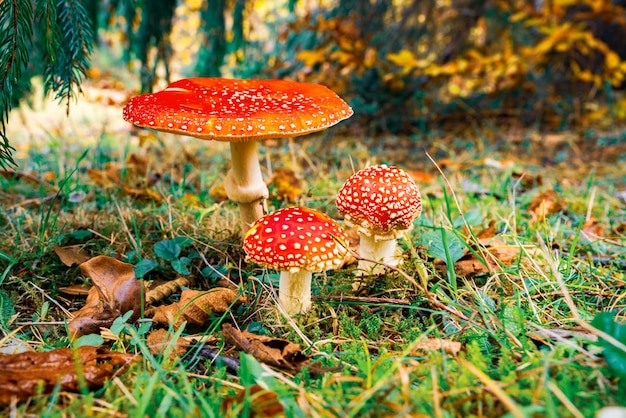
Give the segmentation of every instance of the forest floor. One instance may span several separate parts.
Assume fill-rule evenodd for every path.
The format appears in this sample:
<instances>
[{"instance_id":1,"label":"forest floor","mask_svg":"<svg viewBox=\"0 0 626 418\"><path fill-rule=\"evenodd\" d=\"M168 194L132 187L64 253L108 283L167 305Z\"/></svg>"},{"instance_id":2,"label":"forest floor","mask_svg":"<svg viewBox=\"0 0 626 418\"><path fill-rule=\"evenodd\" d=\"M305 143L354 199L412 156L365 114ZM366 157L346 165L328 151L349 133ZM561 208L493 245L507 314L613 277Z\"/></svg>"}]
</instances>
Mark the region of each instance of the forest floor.
<instances>
[{"instance_id":1,"label":"forest floor","mask_svg":"<svg viewBox=\"0 0 626 418\"><path fill-rule=\"evenodd\" d=\"M75 384L37 387L37 379L59 377L60 359L29 370L14 398L1 396L16 388L14 365L0 362L0 412L20 416L161 416L197 415L315 416L592 416L603 407L626 405L626 351L626 325L619 322L626 308L626 130L578 129L549 134L521 127L468 127L402 136L367 137L339 125L325 133L288 141L266 141L260 145L263 170L270 189L269 210L298 205L316 208L343 222L333 202L338 189L355 170L378 163L398 166L413 176L422 194L424 211L400 244L404 258L398 269L365 280L355 292L355 262L314 278L312 311L287 319L276 310L277 273L247 262L240 244L237 209L225 199L221 183L230 163L227 144L134 130L122 120L121 109L129 95L120 84L94 84L85 89L86 99L72 106L69 120L63 106L37 104L12 113L8 128L19 167L0 176L0 302L3 352L50 352L57 348L96 345L115 370L104 380L92 382L86 362L82 375L74 357L67 372ZM72 343L66 322L84 306L93 279L108 274L134 280L136 276L158 293L135 323L122 311L118 320ZM174 315L157 322L154 310L179 301L182 289L235 293L222 311L212 304L201 325L183 327ZM170 339L155 349L150 336L165 329ZM85 266L97 256L105 256L104 270ZM113 353L127 355L133 363L120 365ZM95 304L110 303L100 291Z\"/></svg>"}]
</instances>

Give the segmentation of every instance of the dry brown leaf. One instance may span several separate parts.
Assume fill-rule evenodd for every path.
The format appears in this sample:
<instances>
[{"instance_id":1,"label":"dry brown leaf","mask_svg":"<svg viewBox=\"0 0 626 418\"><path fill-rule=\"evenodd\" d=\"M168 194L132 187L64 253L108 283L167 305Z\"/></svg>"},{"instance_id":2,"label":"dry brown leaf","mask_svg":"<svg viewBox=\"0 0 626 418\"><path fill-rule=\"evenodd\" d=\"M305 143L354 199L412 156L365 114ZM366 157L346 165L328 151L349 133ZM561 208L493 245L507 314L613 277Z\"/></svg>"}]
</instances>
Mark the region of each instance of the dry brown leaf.
<instances>
[{"instance_id":1,"label":"dry brown leaf","mask_svg":"<svg viewBox=\"0 0 626 418\"><path fill-rule=\"evenodd\" d=\"M591 216L583 223L582 229L582 233L590 239L597 239L605 236L604 230L602 225L598 221L595 217Z\"/></svg>"},{"instance_id":2,"label":"dry brown leaf","mask_svg":"<svg viewBox=\"0 0 626 418\"><path fill-rule=\"evenodd\" d=\"M172 351L172 356L183 356L186 352L192 341L184 337L179 337L176 341L172 341L173 334L164 329L160 329L150 333L147 337L146 342L149 349L152 354L155 355L161 354L166 348L174 344L174 348Z\"/></svg>"},{"instance_id":3,"label":"dry brown leaf","mask_svg":"<svg viewBox=\"0 0 626 418\"><path fill-rule=\"evenodd\" d=\"M421 340L415 345L411 355L415 355L419 351L425 352L434 351L443 351L448 354L456 356L460 352L461 348L461 343L457 341L453 341L448 339L432 338L426 338Z\"/></svg>"},{"instance_id":4,"label":"dry brown leaf","mask_svg":"<svg viewBox=\"0 0 626 418\"><path fill-rule=\"evenodd\" d=\"M236 395L227 397L222 400L221 407L221 413L225 416L241 416L241 407L234 409L235 405L242 405L248 395L249 406L248 417L270 417L285 416L285 411L275 392L263 388L259 385L255 384L247 388L242 389Z\"/></svg>"},{"instance_id":5,"label":"dry brown leaf","mask_svg":"<svg viewBox=\"0 0 626 418\"><path fill-rule=\"evenodd\" d=\"M158 202L163 200L162 196L148 187L157 181L154 176L148 176L147 168L149 163L146 157L131 152L128 156L125 164L118 162L110 162L106 164L104 169L100 170L94 169L89 169L87 173L90 178L98 185L104 187L118 186L123 192L132 197L138 199L152 200Z\"/></svg>"},{"instance_id":6,"label":"dry brown leaf","mask_svg":"<svg viewBox=\"0 0 626 418\"><path fill-rule=\"evenodd\" d=\"M189 287L192 281L189 277L184 276L180 276L173 280L168 281L157 285L150 288L147 292L145 298L145 305L149 306L168 297L172 294L179 291L184 287Z\"/></svg>"},{"instance_id":7,"label":"dry brown leaf","mask_svg":"<svg viewBox=\"0 0 626 418\"><path fill-rule=\"evenodd\" d=\"M135 321L141 313L142 289L141 282L135 278L133 265L125 263L108 256L97 256L79 265L82 272L91 278L93 285L88 294L84 307L74 313L74 317L68 324L70 338L75 338L92 333L97 333L101 327L109 327L117 317L133 309L133 314L130 320Z\"/></svg>"},{"instance_id":8,"label":"dry brown leaf","mask_svg":"<svg viewBox=\"0 0 626 418\"><path fill-rule=\"evenodd\" d=\"M301 350L299 344L295 344L283 339L257 335L246 331L240 331L229 324L224 324L222 328L222 334L226 340L254 357L259 361L296 374L301 368L311 361Z\"/></svg>"},{"instance_id":9,"label":"dry brown leaf","mask_svg":"<svg viewBox=\"0 0 626 418\"><path fill-rule=\"evenodd\" d=\"M129 196L135 199L142 200L150 200L155 202L159 202L163 201L163 197L158 193L151 189L147 187L133 187L125 184L121 186L121 187L124 192Z\"/></svg>"},{"instance_id":10,"label":"dry brown leaf","mask_svg":"<svg viewBox=\"0 0 626 418\"><path fill-rule=\"evenodd\" d=\"M302 186L302 182L293 170L286 168L277 168L268 183L271 198L292 203L296 202L299 197L303 194Z\"/></svg>"},{"instance_id":11,"label":"dry brown leaf","mask_svg":"<svg viewBox=\"0 0 626 418\"><path fill-rule=\"evenodd\" d=\"M413 170L409 170L408 173L418 185L421 184L428 183L434 180L436 178L433 174L425 172Z\"/></svg>"},{"instance_id":12,"label":"dry brown leaf","mask_svg":"<svg viewBox=\"0 0 626 418\"><path fill-rule=\"evenodd\" d=\"M532 214L533 221L540 222L545 220L549 215L557 213L564 208L559 195L555 190L549 189L535 196L529 205L528 209Z\"/></svg>"},{"instance_id":13,"label":"dry brown leaf","mask_svg":"<svg viewBox=\"0 0 626 418\"><path fill-rule=\"evenodd\" d=\"M129 153L127 158L126 163L127 176L133 177L137 177L144 178L147 174L147 167L149 162L146 156L141 155L133 153Z\"/></svg>"},{"instance_id":14,"label":"dry brown leaf","mask_svg":"<svg viewBox=\"0 0 626 418\"><path fill-rule=\"evenodd\" d=\"M471 253L468 253L456 262L454 266L455 272L458 276L465 277L470 277L479 274L489 273L490 271L499 269L499 265L510 266L519 254L519 247L506 244L506 243L498 238L492 238L488 244L484 242L485 250L490 254L483 254L487 265L484 264Z\"/></svg>"},{"instance_id":15,"label":"dry brown leaf","mask_svg":"<svg viewBox=\"0 0 626 418\"><path fill-rule=\"evenodd\" d=\"M24 400L42 391L49 394L59 383L62 391L78 392L82 380L88 388L97 388L102 386L106 379L124 372L135 357L129 354L113 352L101 347L83 346L75 350L61 348L46 352L29 352L18 354L0 356L0 404L9 404L13 399Z\"/></svg>"},{"instance_id":16,"label":"dry brown leaf","mask_svg":"<svg viewBox=\"0 0 626 418\"><path fill-rule=\"evenodd\" d=\"M104 187L108 187L121 184L121 179L119 173L122 168L120 163L114 162L110 162L105 165L105 168L101 170L95 169L88 169L87 172L88 177L98 185Z\"/></svg>"},{"instance_id":17,"label":"dry brown leaf","mask_svg":"<svg viewBox=\"0 0 626 418\"><path fill-rule=\"evenodd\" d=\"M486 245L487 245L487 240L489 240L495 236L496 234L496 229L495 225L496 225L495 221L491 220L488 226L488 227L479 232L476 236L481 244Z\"/></svg>"},{"instance_id":18,"label":"dry brown leaf","mask_svg":"<svg viewBox=\"0 0 626 418\"><path fill-rule=\"evenodd\" d=\"M519 247L508 244L496 236L495 222L492 221L487 228L483 230L476 235L479 245L482 249L487 266L472 253L466 250L465 255L454 263L455 274L461 277L470 277L479 274L485 274L498 269L503 265L510 266L519 255ZM435 260L435 267L442 271L447 269L445 261L441 260ZM481 251L477 247L476 252Z\"/></svg>"},{"instance_id":19,"label":"dry brown leaf","mask_svg":"<svg viewBox=\"0 0 626 418\"><path fill-rule=\"evenodd\" d=\"M66 286L68 287L58 288L59 292L72 296L88 296L89 292L92 287L92 286L85 285L81 284L73 284L75 285Z\"/></svg>"},{"instance_id":20,"label":"dry brown leaf","mask_svg":"<svg viewBox=\"0 0 626 418\"><path fill-rule=\"evenodd\" d=\"M540 173L535 176L525 172L514 172L510 175L520 184L523 189L528 189L539 186L543 185L543 179Z\"/></svg>"},{"instance_id":21,"label":"dry brown leaf","mask_svg":"<svg viewBox=\"0 0 626 418\"><path fill-rule=\"evenodd\" d=\"M209 195L217 202L223 202L228 200L228 197L224 188L223 184L220 181L220 183L212 187L209 191Z\"/></svg>"},{"instance_id":22,"label":"dry brown leaf","mask_svg":"<svg viewBox=\"0 0 626 418\"><path fill-rule=\"evenodd\" d=\"M182 291L180 301L169 305L159 307L154 310L153 322L167 325L172 324L176 329L186 322L189 326L198 327L202 327L211 316L213 314L226 312L234 303L244 302L237 292L227 288L215 288L208 291L186 290Z\"/></svg>"},{"instance_id":23,"label":"dry brown leaf","mask_svg":"<svg viewBox=\"0 0 626 418\"><path fill-rule=\"evenodd\" d=\"M194 208L201 207L202 203L198 196L192 193L187 192L183 197L182 197L178 200L184 207L189 208Z\"/></svg>"},{"instance_id":24,"label":"dry brown leaf","mask_svg":"<svg viewBox=\"0 0 626 418\"><path fill-rule=\"evenodd\" d=\"M8 180L15 178L16 179L23 180L36 185L42 185L54 191L58 191L57 187L49 183L49 181L54 180L56 176L53 172L53 176L50 176L50 172L43 173L40 178L37 173L27 173L17 172L13 170L0 170L0 175Z\"/></svg>"},{"instance_id":25,"label":"dry brown leaf","mask_svg":"<svg viewBox=\"0 0 626 418\"><path fill-rule=\"evenodd\" d=\"M76 245L60 247L61 246L54 245L53 248L54 251L60 259L66 266L70 267L75 264L80 264L88 260L89 260L90 256L83 250L81 245Z\"/></svg>"}]
</instances>

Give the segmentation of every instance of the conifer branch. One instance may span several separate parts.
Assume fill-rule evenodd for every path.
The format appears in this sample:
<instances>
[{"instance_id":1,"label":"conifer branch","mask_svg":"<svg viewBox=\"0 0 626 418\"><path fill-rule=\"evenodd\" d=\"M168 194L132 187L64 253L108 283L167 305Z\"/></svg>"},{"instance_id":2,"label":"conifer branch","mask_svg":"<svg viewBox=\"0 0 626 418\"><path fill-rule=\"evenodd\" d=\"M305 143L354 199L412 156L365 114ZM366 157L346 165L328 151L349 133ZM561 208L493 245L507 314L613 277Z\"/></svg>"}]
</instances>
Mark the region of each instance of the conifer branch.
<instances>
[{"instance_id":1,"label":"conifer branch","mask_svg":"<svg viewBox=\"0 0 626 418\"><path fill-rule=\"evenodd\" d=\"M0 2L0 126L0 167L5 168L10 165L16 166L11 154L13 149L10 145L6 133L6 126L14 97L13 93L14 87L18 82L28 62L30 45L32 40L32 27L33 13L30 0L5 0Z\"/></svg>"},{"instance_id":2,"label":"conifer branch","mask_svg":"<svg viewBox=\"0 0 626 418\"><path fill-rule=\"evenodd\" d=\"M89 67L89 61L92 50L93 33L86 10L78 0L59 0L57 4L57 22L60 36L61 52L57 61L47 63L48 68L46 70L50 75L45 86L47 92L51 90L55 92L55 99L61 101L66 100L67 112L69 114L71 99L76 97L76 92L82 92L80 85Z\"/></svg>"}]
</instances>

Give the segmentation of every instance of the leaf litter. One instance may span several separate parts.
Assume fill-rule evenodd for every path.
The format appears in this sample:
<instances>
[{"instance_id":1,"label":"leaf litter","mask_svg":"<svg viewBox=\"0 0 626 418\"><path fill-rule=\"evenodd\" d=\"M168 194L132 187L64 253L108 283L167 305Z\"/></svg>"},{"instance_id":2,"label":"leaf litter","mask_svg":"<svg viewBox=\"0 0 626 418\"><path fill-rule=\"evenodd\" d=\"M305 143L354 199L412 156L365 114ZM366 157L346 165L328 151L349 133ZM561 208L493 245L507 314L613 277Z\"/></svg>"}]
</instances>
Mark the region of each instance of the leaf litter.
<instances>
[{"instance_id":1,"label":"leaf litter","mask_svg":"<svg viewBox=\"0 0 626 418\"><path fill-rule=\"evenodd\" d=\"M132 310L131 322L139 318L142 312L143 291L141 282L134 276L134 265L122 262L114 258L106 256L98 256L78 265L82 272L92 280L93 286L89 291L84 306L74 313L68 324L68 330L70 337L74 339L86 334L99 333L100 328L109 328L116 318Z\"/></svg>"},{"instance_id":2,"label":"leaf litter","mask_svg":"<svg viewBox=\"0 0 626 418\"><path fill-rule=\"evenodd\" d=\"M130 354L109 351L103 347L83 346L76 349L60 348L46 352L29 352L0 356L0 404L9 404L13 399L24 400L39 393L49 394L58 384L62 391L77 392L84 386L90 389L100 388L106 380L123 373L136 357Z\"/></svg>"}]
</instances>

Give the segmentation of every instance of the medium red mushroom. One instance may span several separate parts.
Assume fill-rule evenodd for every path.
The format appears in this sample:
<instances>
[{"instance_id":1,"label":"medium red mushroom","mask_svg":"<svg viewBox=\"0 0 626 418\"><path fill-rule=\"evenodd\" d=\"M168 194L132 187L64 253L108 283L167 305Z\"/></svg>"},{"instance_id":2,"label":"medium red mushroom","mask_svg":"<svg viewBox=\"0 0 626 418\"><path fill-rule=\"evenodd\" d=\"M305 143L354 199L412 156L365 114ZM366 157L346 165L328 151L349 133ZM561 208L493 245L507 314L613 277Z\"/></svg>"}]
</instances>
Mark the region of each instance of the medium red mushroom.
<instances>
[{"instance_id":1,"label":"medium red mushroom","mask_svg":"<svg viewBox=\"0 0 626 418\"><path fill-rule=\"evenodd\" d=\"M346 242L347 236L344 230L330 217L316 210L300 207L291 207L278 210L262 217L254 223L245 235L243 246L249 260L270 268L281 271L279 286L279 303L289 315L307 312L311 305L311 289L312 273L338 268L343 262L347 252Z\"/></svg>"},{"instance_id":2,"label":"medium red mushroom","mask_svg":"<svg viewBox=\"0 0 626 418\"><path fill-rule=\"evenodd\" d=\"M123 119L137 126L210 140L230 141L232 164L224 185L228 197L239 204L243 232L267 211L265 201L268 196L268 189L262 178L257 149L256 140L260 139L294 137L326 129L351 116L354 111L338 96L323 85L282 80L246 80L215 78L189 78L172 83L165 90L151 94L145 94L132 98L123 110Z\"/></svg>"},{"instance_id":3,"label":"medium red mushroom","mask_svg":"<svg viewBox=\"0 0 626 418\"><path fill-rule=\"evenodd\" d=\"M349 178L338 193L336 200L336 205L339 211L344 215L346 224L356 227L360 236L360 256L365 259L372 260L394 266L398 265L400 260L396 253L396 239L405 232L411 229L413 220L421 214L422 209L420 193L414 181L407 173L400 169L384 165L377 165L360 170ZM362 259L357 266L362 273L380 274L385 270L383 266Z\"/></svg>"}]
</instances>

